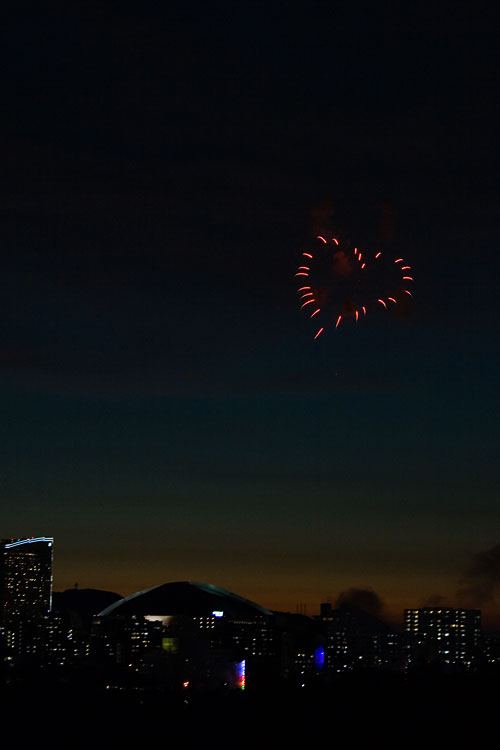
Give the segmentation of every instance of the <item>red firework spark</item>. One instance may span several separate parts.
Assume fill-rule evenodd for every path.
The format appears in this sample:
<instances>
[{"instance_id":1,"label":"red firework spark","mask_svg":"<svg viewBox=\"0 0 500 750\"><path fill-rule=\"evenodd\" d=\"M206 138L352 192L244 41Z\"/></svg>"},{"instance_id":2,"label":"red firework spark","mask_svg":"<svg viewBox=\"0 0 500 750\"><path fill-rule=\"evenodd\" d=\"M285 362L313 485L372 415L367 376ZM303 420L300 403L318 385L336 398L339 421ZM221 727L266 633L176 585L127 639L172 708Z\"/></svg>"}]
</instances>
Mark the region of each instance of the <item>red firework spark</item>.
<instances>
[{"instance_id":1,"label":"red firework spark","mask_svg":"<svg viewBox=\"0 0 500 750\"><path fill-rule=\"evenodd\" d=\"M295 277L308 277L308 285L297 288L300 306L307 313L309 318L317 318L323 323L313 336L316 340L332 323L337 329L343 319L351 317L357 323L360 319L360 311L366 318L368 311L382 308L388 310L388 300L396 306L404 294L413 297L410 290L403 287L414 280L412 276L401 275L412 268L408 265L398 265L404 263L404 258L397 258L392 261L398 268L390 272L390 261L380 261L383 252L379 251L373 256L357 247L351 249L334 236L329 241L323 236L317 235L315 248L301 253L302 257L310 260L310 265L298 265ZM352 298L347 297L342 301L341 294L342 284L352 281L351 277L357 280L356 292ZM383 297L377 296L376 290L370 291L370 284L376 275L383 277L386 290ZM316 307L310 315L308 306L316 302ZM388 284L395 274L395 279ZM362 275L354 276L364 271ZM358 289L365 289L362 293Z\"/></svg>"}]
</instances>

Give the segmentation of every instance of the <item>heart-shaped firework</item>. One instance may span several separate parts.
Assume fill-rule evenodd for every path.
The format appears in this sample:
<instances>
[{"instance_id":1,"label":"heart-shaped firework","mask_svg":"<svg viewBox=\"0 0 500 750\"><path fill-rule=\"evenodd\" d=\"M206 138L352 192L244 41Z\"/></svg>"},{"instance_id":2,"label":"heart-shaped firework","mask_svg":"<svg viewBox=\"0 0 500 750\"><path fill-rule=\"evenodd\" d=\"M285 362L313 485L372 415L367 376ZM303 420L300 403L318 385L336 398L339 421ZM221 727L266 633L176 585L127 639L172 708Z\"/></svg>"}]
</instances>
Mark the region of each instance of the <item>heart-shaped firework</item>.
<instances>
[{"instance_id":1,"label":"heart-shaped firework","mask_svg":"<svg viewBox=\"0 0 500 750\"><path fill-rule=\"evenodd\" d=\"M388 309L401 303L413 295L409 288L413 280L411 268L401 257L389 259L383 252L370 253L355 247L350 247L346 242L343 248L338 238L317 236L310 250L302 252L301 261L295 276L300 283L298 290L300 307L315 323L315 340L330 326L338 327L342 322L350 319L356 323L374 309Z\"/></svg>"}]
</instances>

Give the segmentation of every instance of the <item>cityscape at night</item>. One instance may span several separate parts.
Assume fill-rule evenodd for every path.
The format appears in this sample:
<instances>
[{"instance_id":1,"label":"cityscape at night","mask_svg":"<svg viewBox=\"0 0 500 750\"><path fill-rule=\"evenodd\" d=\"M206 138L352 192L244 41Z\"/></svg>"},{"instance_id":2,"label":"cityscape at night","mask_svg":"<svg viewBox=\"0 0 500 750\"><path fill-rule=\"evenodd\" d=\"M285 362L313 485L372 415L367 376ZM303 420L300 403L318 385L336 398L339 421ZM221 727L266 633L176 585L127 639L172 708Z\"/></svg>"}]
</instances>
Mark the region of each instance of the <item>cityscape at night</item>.
<instances>
[{"instance_id":1,"label":"cityscape at night","mask_svg":"<svg viewBox=\"0 0 500 750\"><path fill-rule=\"evenodd\" d=\"M403 629L392 628L378 616L380 605L374 592L355 590L346 591L336 602L322 602L319 615L309 617L302 612L274 612L212 584L196 582L173 582L157 585L123 598L112 592L76 588L52 594L54 538L46 536L2 541L0 562L2 650L4 664L15 674L20 665L31 668L80 666L88 662L103 668L117 665L144 675L160 674L172 690L190 687L200 689L246 687L247 667L257 686L270 676L301 688L350 672L369 669L408 673L430 664L446 672L469 672L496 663L500 657L500 633L482 634L480 610L451 608L443 605L405 609Z\"/></svg>"},{"instance_id":2,"label":"cityscape at night","mask_svg":"<svg viewBox=\"0 0 500 750\"><path fill-rule=\"evenodd\" d=\"M51 710L52 705L85 701L89 726L106 726L115 712L125 710L168 723L186 739L192 737L206 709L224 713L238 707L238 718L226 719L226 725L248 720L255 712L264 717L269 700L279 710L287 710L295 704L308 723L311 710L329 702L346 701L351 712L365 712L367 699L373 714L389 699L403 715L405 704L424 688L428 697L444 690L448 696L440 699L441 706L452 706L458 697L490 695L500 673L500 632L485 633L482 629L480 610L439 605L405 609L403 627L395 630L374 613L380 603L374 592L351 589L334 602L321 602L318 616L267 610L258 604L212 584L189 581L163 583L123 598L114 592L75 588L60 592L52 591L54 537L31 537L0 542L0 647L4 702L11 710L34 698L37 710ZM238 694L248 702L233 703ZM376 699L370 692L381 691Z\"/></svg>"},{"instance_id":3,"label":"cityscape at night","mask_svg":"<svg viewBox=\"0 0 500 750\"><path fill-rule=\"evenodd\" d=\"M232 732L264 730L285 744L301 726L306 740L331 721L332 741L362 729L369 743L390 742L390 731L459 733L466 719L473 735L495 712L490 702L497 691L500 623L500 548L498 376L500 369L498 294L500 217L499 170L499 55L497 10L466 2L422 4L310 2L306 4L176 3L141 5L89 2L82 7L57 1L29 11L13 6L3 18L0 325L1 491L1 665L4 704L71 724L77 705L81 724L93 726L129 715L139 723L170 721L197 734L207 747L221 742L222 713ZM130 741L122 722L122 747Z\"/></svg>"}]
</instances>

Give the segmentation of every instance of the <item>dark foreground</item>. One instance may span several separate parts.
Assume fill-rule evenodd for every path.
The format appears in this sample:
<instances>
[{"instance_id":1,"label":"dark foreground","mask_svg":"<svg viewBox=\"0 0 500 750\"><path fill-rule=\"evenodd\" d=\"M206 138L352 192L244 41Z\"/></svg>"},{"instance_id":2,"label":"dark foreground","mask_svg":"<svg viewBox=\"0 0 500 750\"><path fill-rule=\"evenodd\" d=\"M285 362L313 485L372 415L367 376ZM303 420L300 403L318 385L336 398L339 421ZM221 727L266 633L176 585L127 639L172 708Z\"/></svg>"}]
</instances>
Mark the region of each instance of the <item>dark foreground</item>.
<instances>
[{"instance_id":1,"label":"dark foreground","mask_svg":"<svg viewBox=\"0 0 500 750\"><path fill-rule=\"evenodd\" d=\"M483 675L445 675L433 674L402 676L365 674L340 678L335 684L303 689L288 689L279 685L268 685L265 689L212 693L171 693L158 688L104 688L93 685L49 680L46 675L3 686L1 698L2 714L2 733L5 741L15 738L46 737L53 747L74 746L103 747L109 745L126 748L160 741L162 745L174 743L178 746L232 747L301 741L333 745L340 741L358 739L377 745L412 747L415 742L424 742L427 749L445 741L486 740L497 720L500 673L493 671Z\"/></svg>"}]
</instances>

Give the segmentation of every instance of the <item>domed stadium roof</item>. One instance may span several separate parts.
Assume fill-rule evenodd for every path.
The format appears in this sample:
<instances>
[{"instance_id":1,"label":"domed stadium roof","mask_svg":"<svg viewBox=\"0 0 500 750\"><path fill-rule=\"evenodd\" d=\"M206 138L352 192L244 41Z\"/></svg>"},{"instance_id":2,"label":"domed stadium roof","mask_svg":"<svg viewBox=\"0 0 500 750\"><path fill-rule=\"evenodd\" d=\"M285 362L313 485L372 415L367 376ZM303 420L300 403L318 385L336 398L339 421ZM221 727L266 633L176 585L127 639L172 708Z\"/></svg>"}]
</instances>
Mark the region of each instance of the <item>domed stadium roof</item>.
<instances>
[{"instance_id":1,"label":"domed stadium roof","mask_svg":"<svg viewBox=\"0 0 500 750\"><path fill-rule=\"evenodd\" d=\"M272 614L269 611L250 601L235 594L210 584L195 582L174 582L163 584L135 593L112 604L100 612L100 616L115 615L189 616L196 617L211 615L214 611L222 612L227 616L235 618L253 617Z\"/></svg>"}]
</instances>

